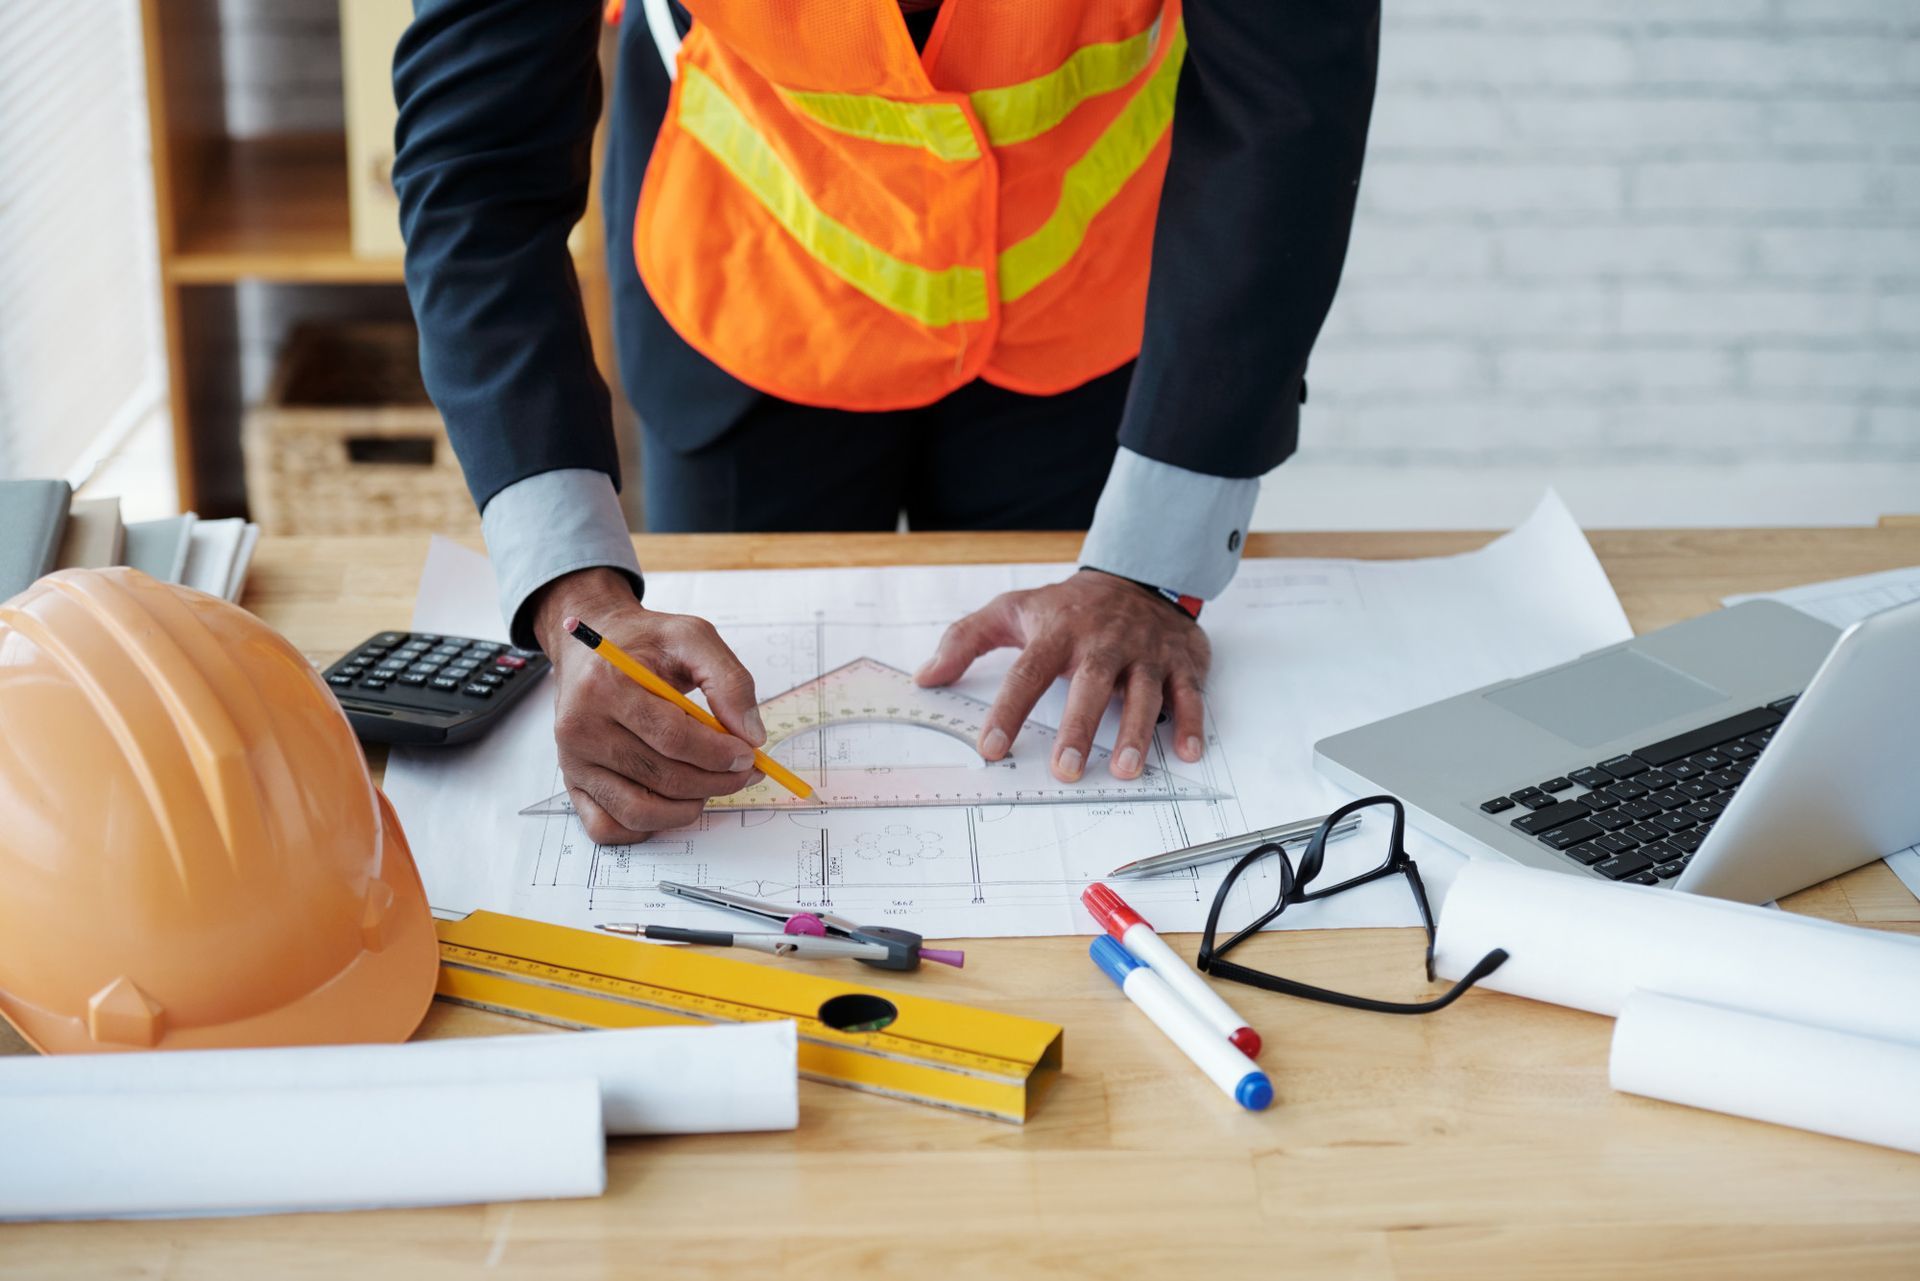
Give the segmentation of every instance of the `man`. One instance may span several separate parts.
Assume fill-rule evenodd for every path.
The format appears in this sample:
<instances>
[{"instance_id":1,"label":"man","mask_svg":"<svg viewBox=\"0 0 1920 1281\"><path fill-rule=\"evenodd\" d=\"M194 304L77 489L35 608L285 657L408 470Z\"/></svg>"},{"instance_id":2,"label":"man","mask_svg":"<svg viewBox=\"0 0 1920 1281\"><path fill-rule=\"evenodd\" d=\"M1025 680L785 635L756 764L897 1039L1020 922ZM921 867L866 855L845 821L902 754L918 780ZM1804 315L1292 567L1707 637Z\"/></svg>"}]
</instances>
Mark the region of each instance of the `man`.
<instances>
[{"instance_id":1,"label":"man","mask_svg":"<svg viewBox=\"0 0 1920 1281\"><path fill-rule=\"evenodd\" d=\"M1332 299L1346 249L1374 86L1378 0L692 0L637 3L622 23L603 188L623 379L641 417L648 525L655 530L894 529L903 511L913 528L1089 528L1077 573L1057 585L1002 596L951 627L917 679L944 685L993 648L1020 647L978 744L987 760L1003 758L1040 695L1062 674L1072 678L1051 769L1069 782L1083 773L1097 723L1117 691L1123 702L1112 772L1137 777L1163 706L1182 759L1199 759L1208 646L1197 615L1233 574L1261 475L1293 451L1307 356ZM763 742L751 678L709 624L649 610L614 491L617 456L564 241L585 207L592 133L600 108L595 0L422 0L396 59L399 189L424 372L480 506L513 635L555 659L559 761L592 838L620 843L693 821L705 800L752 780L750 746ZM581 616L682 688L700 687L731 736L710 733L563 640L565 617Z\"/></svg>"}]
</instances>

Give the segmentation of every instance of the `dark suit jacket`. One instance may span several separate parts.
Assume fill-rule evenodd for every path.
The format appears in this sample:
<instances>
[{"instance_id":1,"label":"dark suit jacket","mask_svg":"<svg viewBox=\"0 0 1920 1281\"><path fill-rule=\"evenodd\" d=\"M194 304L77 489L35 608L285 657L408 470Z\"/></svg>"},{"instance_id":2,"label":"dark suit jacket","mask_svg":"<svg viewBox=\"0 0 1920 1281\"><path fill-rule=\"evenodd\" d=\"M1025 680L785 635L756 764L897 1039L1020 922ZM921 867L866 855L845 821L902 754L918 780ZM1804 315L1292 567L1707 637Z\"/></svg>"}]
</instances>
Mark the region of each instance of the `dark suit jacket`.
<instances>
[{"instance_id":1,"label":"dark suit jacket","mask_svg":"<svg viewBox=\"0 0 1920 1281\"><path fill-rule=\"evenodd\" d=\"M1143 348L1119 433L1121 444L1148 457L1214 476L1257 477L1294 451L1308 354L1330 305L1346 252L1374 89L1379 0L1184 0L1189 49L1176 100L1171 154L1155 237ZM480 506L512 482L555 468L599 468L619 480L607 392L594 365L565 238L586 207L592 132L600 110L599 0L416 0L416 18L397 51L394 86L400 107L394 175L407 247L406 280L421 333L422 368ZM637 193L666 104L668 82L636 2L622 28L603 190L622 377L642 420L674 448L690 449L719 437L759 395L686 346L655 309L634 268L630 234Z\"/></svg>"}]
</instances>

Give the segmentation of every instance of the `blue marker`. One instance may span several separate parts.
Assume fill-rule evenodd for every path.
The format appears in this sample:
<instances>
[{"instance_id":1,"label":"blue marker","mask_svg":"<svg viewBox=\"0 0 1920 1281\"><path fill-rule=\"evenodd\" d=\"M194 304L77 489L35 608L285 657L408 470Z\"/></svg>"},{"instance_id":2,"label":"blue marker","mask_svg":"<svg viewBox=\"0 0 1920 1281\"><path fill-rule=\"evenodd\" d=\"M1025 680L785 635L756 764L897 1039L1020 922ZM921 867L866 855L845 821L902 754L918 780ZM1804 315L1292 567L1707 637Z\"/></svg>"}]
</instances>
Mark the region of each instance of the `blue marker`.
<instances>
[{"instance_id":1,"label":"blue marker","mask_svg":"<svg viewBox=\"0 0 1920 1281\"><path fill-rule=\"evenodd\" d=\"M1274 1097L1270 1080L1253 1061L1203 1021L1154 971L1140 963L1110 936L1103 935L1093 939L1089 955L1139 1009L1220 1088L1243 1107L1254 1112L1268 1108Z\"/></svg>"}]
</instances>

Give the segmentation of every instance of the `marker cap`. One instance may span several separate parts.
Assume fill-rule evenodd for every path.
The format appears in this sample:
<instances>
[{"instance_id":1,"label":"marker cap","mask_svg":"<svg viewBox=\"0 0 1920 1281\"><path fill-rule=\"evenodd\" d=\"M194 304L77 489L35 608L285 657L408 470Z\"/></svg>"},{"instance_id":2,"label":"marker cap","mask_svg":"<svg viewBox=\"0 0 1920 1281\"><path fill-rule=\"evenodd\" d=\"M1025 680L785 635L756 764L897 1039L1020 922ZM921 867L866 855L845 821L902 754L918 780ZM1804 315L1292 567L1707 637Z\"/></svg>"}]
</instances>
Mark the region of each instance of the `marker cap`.
<instances>
[{"instance_id":1,"label":"marker cap","mask_svg":"<svg viewBox=\"0 0 1920 1281\"><path fill-rule=\"evenodd\" d=\"M1143 967L1123 947L1110 937L1103 935L1094 938L1089 949L1090 956L1117 986L1124 988L1127 976L1133 971Z\"/></svg>"},{"instance_id":2,"label":"marker cap","mask_svg":"<svg viewBox=\"0 0 1920 1281\"><path fill-rule=\"evenodd\" d=\"M1144 919L1113 891L1103 883L1093 882L1081 894L1083 904L1101 927L1114 937L1119 939L1132 925L1145 924Z\"/></svg>"},{"instance_id":3,"label":"marker cap","mask_svg":"<svg viewBox=\"0 0 1920 1281\"><path fill-rule=\"evenodd\" d=\"M1256 1072L1243 1077L1235 1089L1235 1100L1246 1109L1257 1111L1266 1109L1273 1101L1274 1093L1270 1080L1264 1073Z\"/></svg>"}]
</instances>

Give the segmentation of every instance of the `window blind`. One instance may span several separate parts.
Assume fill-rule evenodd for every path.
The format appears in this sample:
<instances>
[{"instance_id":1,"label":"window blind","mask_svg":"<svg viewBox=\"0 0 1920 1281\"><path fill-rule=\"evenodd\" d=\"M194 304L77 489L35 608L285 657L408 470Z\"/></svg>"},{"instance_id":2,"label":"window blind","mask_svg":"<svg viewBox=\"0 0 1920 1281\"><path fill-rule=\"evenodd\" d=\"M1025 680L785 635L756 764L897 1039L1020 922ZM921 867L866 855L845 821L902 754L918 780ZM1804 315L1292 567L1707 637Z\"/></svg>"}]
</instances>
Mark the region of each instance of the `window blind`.
<instances>
[{"instance_id":1,"label":"window blind","mask_svg":"<svg viewBox=\"0 0 1920 1281\"><path fill-rule=\"evenodd\" d=\"M57 5L0 0L6 37L0 41L0 476L63 476L75 481L113 440L157 405L164 385L139 10L135 0L79 0Z\"/></svg>"}]
</instances>

